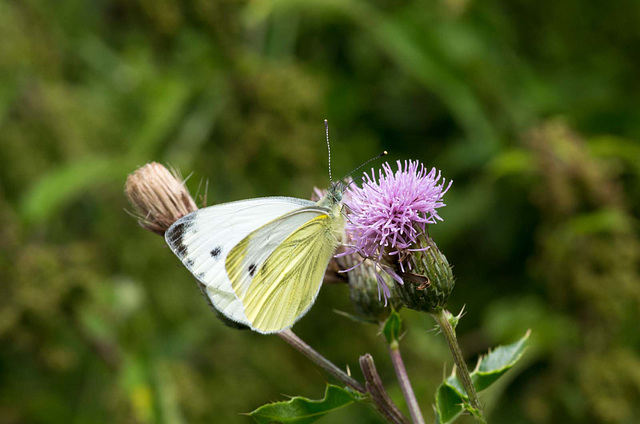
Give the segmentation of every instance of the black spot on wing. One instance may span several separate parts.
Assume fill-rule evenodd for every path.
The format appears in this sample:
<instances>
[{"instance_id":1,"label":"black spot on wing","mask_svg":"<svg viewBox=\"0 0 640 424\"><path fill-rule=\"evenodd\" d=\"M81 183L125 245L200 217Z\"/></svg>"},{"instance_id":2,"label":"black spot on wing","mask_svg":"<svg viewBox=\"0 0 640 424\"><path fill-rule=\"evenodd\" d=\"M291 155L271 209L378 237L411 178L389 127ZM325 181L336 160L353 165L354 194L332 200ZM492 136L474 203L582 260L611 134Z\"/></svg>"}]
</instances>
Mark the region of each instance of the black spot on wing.
<instances>
[{"instance_id":1,"label":"black spot on wing","mask_svg":"<svg viewBox=\"0 0 640 424\"><path fill-rule=\"evenodd\" d=\"M177 255L181 258L186 254L187 249L183 242L183 238L186 232L187 226L188 224L184 222L180 222L171 228L168 239L170 245L174 250Z\"/></svg>"},{"instance_id":2,"label":"black spot on wing","mask_svg":"<svg viewBox=\"0 0 640 424\"><path fill-rule=\"evenodd\" d=\"M221 246L217 246L213 249L212 249L210 253L212 258L215 259L219 259L220 256L222 252L222 250Z\"/></svg>"},{"instance_id":3,"label":"black spot on wing","mask_svg":"<svg viewBox=\"0 0 640 424\"><path fill-rule=\"evenodd\" d=\"M249 275L252 277L254 276L256 268L256 265L254 264L250 264L248 268Z\"/></svg>"},{"instance_id":4,"label":"black spot on wing","mask_svg":"<svg viewBox=\"0 0 640 424\"><path fill-rule=\"evenodd\" d=\"M182 258L186 255L187 251L187 247L183 242L184 238L191 226L195 214L191 214L184 217L177 223L169 229L169 233L167 239L170 245L174 250L178 257Z\"/></svg>"},{"instance_id":5,"label":"black spot on wing","mask_svg":"<svg viewBox=\"0 0 640 424\"><path fill-rule=\"evenodd\" d=\"M190 268L193 267L194 263L193 259L190 258L186 260L185 259L184 263L186 266Z\"/></svg>"}]
</instances>

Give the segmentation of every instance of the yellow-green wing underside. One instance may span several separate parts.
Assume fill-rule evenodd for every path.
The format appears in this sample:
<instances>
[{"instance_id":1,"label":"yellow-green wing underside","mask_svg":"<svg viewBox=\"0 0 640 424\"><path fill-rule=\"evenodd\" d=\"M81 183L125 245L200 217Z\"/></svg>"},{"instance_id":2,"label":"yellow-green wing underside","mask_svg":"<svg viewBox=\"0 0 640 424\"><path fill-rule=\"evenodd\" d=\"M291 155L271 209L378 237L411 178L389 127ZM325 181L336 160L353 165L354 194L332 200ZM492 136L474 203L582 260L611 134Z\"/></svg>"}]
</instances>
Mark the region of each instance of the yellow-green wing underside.
<instances>
[{"instance_id":1,"label":"yellow-green wing underside","mask_svg":"<svg viewBox=\"0 0 640 424\"><path fill-rule=\"evenodd\" d=\"M291 327L310 307L316 298L328 264L339 242L337 234L341 229L341 219L332 218L326 214L320 214L305 222L284 239L261 263L252 263L246 258L251 244L255 242L256 235L252 233L235 246L229 253L226 262L226 269L236 295L243 304L246 317L254 329L263 333L272 333ZM246 282L248 270L252 272L250 283Z\"/></svg>"}]
</instances>

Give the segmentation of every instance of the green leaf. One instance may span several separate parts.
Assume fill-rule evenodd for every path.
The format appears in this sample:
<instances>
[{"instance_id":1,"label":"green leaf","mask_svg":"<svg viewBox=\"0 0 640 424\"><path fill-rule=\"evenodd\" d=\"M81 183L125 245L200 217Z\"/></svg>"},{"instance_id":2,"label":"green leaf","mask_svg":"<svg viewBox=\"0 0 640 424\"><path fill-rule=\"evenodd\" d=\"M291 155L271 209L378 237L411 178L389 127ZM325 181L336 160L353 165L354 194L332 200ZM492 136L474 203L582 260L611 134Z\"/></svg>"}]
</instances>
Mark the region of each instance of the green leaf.
<instances>
[{"instance_id":1,"label":"green leaf","mask_svg":"<svg viewBox=\"0 0 640 424\"><path fill-rule=\"evenodd\" d=\"M289 423L304 424L313 422L332 411L336 410L363 399L361 395L343 388L333 385L328 384L325 393L324 398L319 400L312 400L302 397L295 397L288 401L284 402L276 402L262 406L249 414L260 424L279 423Z\"/></svg>"},{"instance_id":2,"label":"green leaf","mask_svg":"<svg viewBox=\"0 0 640 424\"><path fill-rule=\"evenodd\" d=\"M487 355L479 359L478 365L471 375L474 386L478 392L487 388L508 370L513 367L522 356L526 347L530 334L530 329L521 339L514 343L506 346L501 346L492 351Z\"/></svg>"},{"instance_id":3,"label":"green leaf","mask_svg":"<svg viewBox=\"0 0 640 424\"><path fill-rule=\"evenodd\" d=\"M526 347L530 333L530 329L521 339L510 345L499 347L480 358L475 370L471 374L472 381L477 392L485 390L507 371L515 365L522 356ZM441 424L452 423L465 409L474 410L468 402L468 397L462 385L454 371L439 387L436 393L436 408L437 422Z\"/></svg>"},{"instance_id":4,"label":"green leaf","mask_svg":"<svg viewBox=\"0 0 640 424\"><path fill-rule=\"evenodd\" d=\"M402 323L400 315L394 310L392 310L391 314L384 324L383 331L384 336L388 344L398 341L401 329L401 323Z\"/></svg>"},{"instance_id":5,"label":"green leaf","mask_svg":"<svg viewBox=\"0 0 640 424\"><path fill-rule=\"evenodd\" d=\"M458 380L457 376L454 371L444 382L447 386L457 393L462 399L467 399L467 393L459 379Z\"/></svg>"},{"instance_id":6,"label":"green leaf","mask_svg":"<svg viewBox=\"0 0 640 424\"><path fill-rule=\"evenodd\" d=\"M463 405L464 401L460 396L453 388L442 382L436 393L437 422L443 424L450 423L462 413L465 409Z\"/></svg>"},{"instance_id":7,"label":"green leaf","mask_svg":"<svg viewBox=\"0 0 640 424\"><path fill-rule=\"evenodd\" d=\"M44 174L40 180L27 189L21 201L21 213L27 222L34 223L39 223L49 218L59 211L64 205L101 183L120 179L124 185L124 178L132 169L135 164L129 161L116 158L100 157L89 157L58 167Z\"/></svg>"}]
</instances>

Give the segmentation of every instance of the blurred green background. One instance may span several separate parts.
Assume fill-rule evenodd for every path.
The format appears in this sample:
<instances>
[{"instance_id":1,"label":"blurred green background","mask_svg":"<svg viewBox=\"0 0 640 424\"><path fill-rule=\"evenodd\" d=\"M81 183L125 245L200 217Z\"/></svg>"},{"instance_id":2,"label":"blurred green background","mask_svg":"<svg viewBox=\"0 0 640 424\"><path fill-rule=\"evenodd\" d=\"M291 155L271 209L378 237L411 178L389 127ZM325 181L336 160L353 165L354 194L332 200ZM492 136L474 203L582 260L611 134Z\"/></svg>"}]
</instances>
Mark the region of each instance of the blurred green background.
<instances>
[{"instance_id":1,"label":"blurred green background","mask_svg":"<svg viewBox=\"0 0 640 424\"><path fill-rule=\"evenodd\" d=\"M141 229L128 214L123 188L127 173L152 160L175 166L188 176L191 192L206 195L210 203L267 195L310 196L312 187L328 185L323 119L330 119L334 175L341 175L386 148L390 160L416 158L454 180L441 214L445 220L430 231L453 265L458 282L448 305L455 314L466 304L466 315L458 327L462 346L470 362L493 345L513 342L532 327L532 346L521 363L483 396L491 423L634 423L640 416L640 248L637 217L640 207L640 2L419 0L408 1L318 0L251 1L105 0L2 0L0 6L0 421L4 423L249 423L251 419L238 414L289 395L321 397L326 376L278 338L228 329L215 319L192 278L156 235ZM359 378L358 355L372 352L390 394L405 407L378 330L337 316L334 309L352 312L346 286L326 285L312 311L294 329L320 352ZM431 317L404 310L407 332L402 344L406 364L428 422L435 389L452 363L443 338L430 330L434 324ZM321 423L378 423L382 420L367 406L356 405L322 419Z\"/></svg>"}]
</instances>

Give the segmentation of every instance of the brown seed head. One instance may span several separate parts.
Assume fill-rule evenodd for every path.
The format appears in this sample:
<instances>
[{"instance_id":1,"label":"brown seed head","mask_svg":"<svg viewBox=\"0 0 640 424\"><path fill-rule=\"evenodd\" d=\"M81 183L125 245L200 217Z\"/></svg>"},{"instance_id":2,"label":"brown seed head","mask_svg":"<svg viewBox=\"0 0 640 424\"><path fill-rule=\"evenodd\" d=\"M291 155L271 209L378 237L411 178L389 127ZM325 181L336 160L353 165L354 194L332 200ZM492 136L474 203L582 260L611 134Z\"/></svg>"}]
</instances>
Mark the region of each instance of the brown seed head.
<instances>
[{"instance_id":1,"label":"brown seed head","mask_svg":"<svg viewBox=\"0 0 640 424\"><path fill-rule=\"evenodd\" d=\"M171 172L161 164L153 162L143 166L128 176L125 187L125 193L134 210L134 215L142 227L161 235L177 220L185 215L198 209L193 199L189 193L183 181L175 171Z\"/></svg>"}]
</instances>

